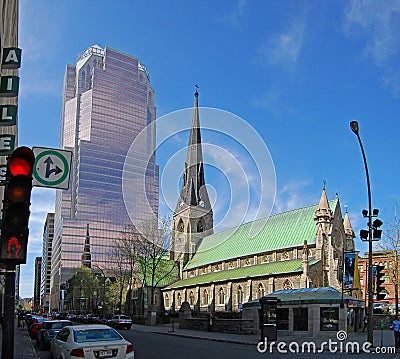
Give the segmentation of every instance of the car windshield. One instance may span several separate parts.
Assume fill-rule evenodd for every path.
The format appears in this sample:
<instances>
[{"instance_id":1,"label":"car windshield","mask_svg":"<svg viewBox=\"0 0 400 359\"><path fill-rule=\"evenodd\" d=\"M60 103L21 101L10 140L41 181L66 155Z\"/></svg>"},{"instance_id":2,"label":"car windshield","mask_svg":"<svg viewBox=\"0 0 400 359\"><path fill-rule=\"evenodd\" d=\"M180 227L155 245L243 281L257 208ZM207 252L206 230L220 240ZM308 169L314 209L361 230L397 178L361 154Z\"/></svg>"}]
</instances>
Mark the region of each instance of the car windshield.
<instances>
[{"instance_id":1,"label":"car windshield","mask_svg":"<svg viewBox=\"0 0 400 359\"><path fill-rule=\"evenodd\" d=\"M129 320L130 318L131 317L121 315L120 318L121 319L125 320Z\"/></svg>"},{"instance_id":2,"label":"car windshield","mask_svg":"<svg viewBox=\"0 0 400 359\"><path fill-rule=\"evenodd\" d=\"M124 339L113 329L109 328L102 329L74 329L74 341L77 343L89 342L104 341L112 341Z\"/></svg>"},{"instance_id":3,"label":"car windshield","mask_svg":"<svg viewBox=\"0 0 400 359\"><path fill-rule=\"evenodd\" d=\"M72 325L72 323L70 322L44 322L43 327L45 329L61 329L66 326L68 325Z\"/></svg>"}]
</instances>

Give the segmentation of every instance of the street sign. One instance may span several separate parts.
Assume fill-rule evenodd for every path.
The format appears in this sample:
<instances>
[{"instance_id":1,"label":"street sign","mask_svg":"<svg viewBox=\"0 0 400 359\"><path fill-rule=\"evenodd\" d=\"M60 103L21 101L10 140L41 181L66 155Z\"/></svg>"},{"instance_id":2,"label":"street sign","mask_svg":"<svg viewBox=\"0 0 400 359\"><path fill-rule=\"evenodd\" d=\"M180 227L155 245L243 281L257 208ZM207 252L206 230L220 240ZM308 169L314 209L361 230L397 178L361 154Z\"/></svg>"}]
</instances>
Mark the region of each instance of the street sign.
<instances>
[{"instance_id":1,"label":"street sign","mask_svg":"<svg viewBox=\"0 0 400 359\"><path fill-rule=\"evenodd\" d=\"M33 186L57 188L62 189L68 189L69 185L69 178L72 155L72 151L37 147L33 147L32 149L35 155L35 164L33 170Z\"/></svg>"}]
</instances>

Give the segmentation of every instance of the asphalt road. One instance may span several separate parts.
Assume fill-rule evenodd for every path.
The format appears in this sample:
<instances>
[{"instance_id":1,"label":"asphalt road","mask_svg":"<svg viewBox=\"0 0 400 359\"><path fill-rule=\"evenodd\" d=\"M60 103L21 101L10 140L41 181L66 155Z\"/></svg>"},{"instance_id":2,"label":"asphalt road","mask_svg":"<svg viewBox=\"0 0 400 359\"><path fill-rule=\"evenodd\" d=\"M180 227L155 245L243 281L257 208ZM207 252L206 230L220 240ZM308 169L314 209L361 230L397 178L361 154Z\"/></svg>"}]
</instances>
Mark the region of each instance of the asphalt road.
<instances>
[{"instance_id":1,"label":"asphalt road","mask_svg":"<svg viewBox=\"0 0 400 359\"><path fill-rule=\"evenodd\" d=\"M256 346L227 343L201 339L187 338L170 335L136 331L133 329L129 330L120 330L119 332L128 340L132 342L135 348L135 358L140 359L155 359L159 358L168 359L202 359L206 358L213 359L251 359L255 358L260 359L264 358L275 359L293 358L300 359L329 358L343 358L372 359L376 358L389 359L400 359L400 354L377 354L373 353L367 354L360 354L330 353L326 351L320 354L307 354L279 353L276 351L273 353L258 353ZM37 351L40 359L50 359L49 351L42 351L36 346Z\"/></svg>"}]
</instances>

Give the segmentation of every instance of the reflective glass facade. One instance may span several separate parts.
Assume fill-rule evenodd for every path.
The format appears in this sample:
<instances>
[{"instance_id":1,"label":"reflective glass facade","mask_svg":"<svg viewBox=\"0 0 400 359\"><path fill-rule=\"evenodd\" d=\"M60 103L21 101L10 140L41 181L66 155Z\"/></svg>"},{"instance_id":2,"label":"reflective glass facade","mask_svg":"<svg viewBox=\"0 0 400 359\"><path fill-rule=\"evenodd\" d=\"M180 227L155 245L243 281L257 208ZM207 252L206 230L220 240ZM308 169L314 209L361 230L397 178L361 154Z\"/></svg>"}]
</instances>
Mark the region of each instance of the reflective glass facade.
<instances>
[{"instance_id":1,"label":"reflective glass facade","mask_svg":"<svg viewBox=\"0 0 400 359\"><path fill-rule=\"evenodd\" d=\"M116 238L120 238L122 229L131 222L124 203L122 191L122 178L125 159L132 142L143 129L148 128L147 142L142 153L135 153L135 162L140 170L146 169L146 204L135 203L135 208L143 208L136 212L142 221L158 212L158 167L155 163L154 147L155 143L155 127L151 125L156 117L154 101L154 92L150 85L146 68L134 57L109 48L102 49L97 46L92 46L79 57L75 65L68 65L65 73L62 105L60 147L74 151L69 190L58 190L56 198L51 287L51 308L58 308L60 286L81 266L81 259L84 247L87 223L89 227L92 263L104 268L109 267L109 254ZM152 213L147 213L146 208L151 208Z\"/></svg>"}]
</instances>

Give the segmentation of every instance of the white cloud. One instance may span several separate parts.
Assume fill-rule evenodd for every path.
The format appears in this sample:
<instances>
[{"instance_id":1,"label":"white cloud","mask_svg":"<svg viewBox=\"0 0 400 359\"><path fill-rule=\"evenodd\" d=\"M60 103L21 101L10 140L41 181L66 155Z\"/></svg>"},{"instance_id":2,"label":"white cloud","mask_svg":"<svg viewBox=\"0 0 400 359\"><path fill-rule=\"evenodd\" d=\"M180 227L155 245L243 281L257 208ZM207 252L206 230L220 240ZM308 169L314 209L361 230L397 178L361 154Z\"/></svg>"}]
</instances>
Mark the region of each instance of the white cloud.
<instances>
[{"instance_id":1,"label":"white cloud","mask_svg":"<svg viewBox=\"0 0 400 359\"><path fill-rule=\"evenodd\" d=\"M237 29L241 29L241 19L243 15L245 8L246 4L246 0L238 0L235 5L231 10L229 13L227 13L223 19L226 23L230 24L233 28Z\"/></svg>"},{"instance_id":2,"label":"white cloud","mask_svg":"<svg viewBox=\"0 0 400 359\"><path fill-rule=\"evenodd\" d=\"M266 109L272 114L275 119L280 119L282 114L290 112L293 112L293 108L287 104L287 101L282 98L282 94L278 91L274 90L271 90L264 94L260 96L253 99L250 103L253 107Z\"/></svg>"},{"instance_id":3,"label":"white cloud","mask_svg":"<svg viewBox=\"0 0 400 359\"><path fill-rule=\"evenodd\" d=\"M280 33L270 36L260 48L259 53L261 61L269 65L278 65L286 68L292 70L295 68L303 46L306 23L306 16L297 17L286 30Z\"/></svg>"},{"instance_id":4,"label":"white cloud","mask_svg":"<svg viewBox=\"0 0 400 359\"><path fill-rule=\"evenodd\" d=\"M305 188L311 185L314 182L310 180L298 180L287 183L280 189L278 189L274 205L273 213L279 213L306 206L317 202L317 195L310 196L306 194ZM320 193L317 194L320 195Z\"/></svg>"},{"instance_id":5,"label":"white cloud","mask_svg":"<svg viewBox=\"0 0 400 359\"><path fill-rule=\"evenodd\" d=\"M360 38L365 41L364 50L366 57L371 59L383 72L382 79L383 84L391 88L396 96L400 96L400 71L399 67L400 53L400 23L399 19L400 13L400 2L396 0L388 0L384 1L376 0L352 0L347 8L345 13L344 30L346 35L350 38Z\"/></svg>"}]
</instances>

